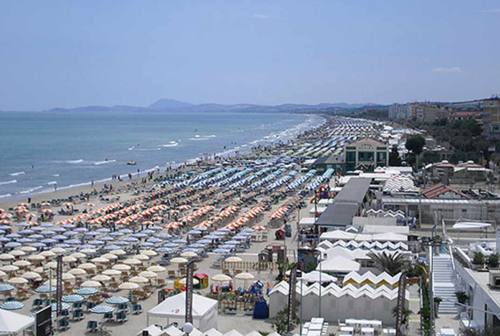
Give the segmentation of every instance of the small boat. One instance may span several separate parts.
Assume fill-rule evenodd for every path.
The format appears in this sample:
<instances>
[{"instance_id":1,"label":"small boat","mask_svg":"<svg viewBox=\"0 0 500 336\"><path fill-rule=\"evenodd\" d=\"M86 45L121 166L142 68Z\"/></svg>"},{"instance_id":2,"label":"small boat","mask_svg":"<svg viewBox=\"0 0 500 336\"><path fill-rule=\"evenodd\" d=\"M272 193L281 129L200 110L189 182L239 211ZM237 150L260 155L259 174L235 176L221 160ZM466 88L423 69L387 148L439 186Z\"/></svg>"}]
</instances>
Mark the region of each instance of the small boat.
<instances>
[{"instance_id":1,"label":"small boat","mask_svg":"<svg viewBox=\"0 0 500 336\"><path fill-rule=\"evenodd\" d=\"M131 166L136 165L136 161L134 160L129 160L127 163L127 165L133 165Z\"/></svg>"}]
</instances>

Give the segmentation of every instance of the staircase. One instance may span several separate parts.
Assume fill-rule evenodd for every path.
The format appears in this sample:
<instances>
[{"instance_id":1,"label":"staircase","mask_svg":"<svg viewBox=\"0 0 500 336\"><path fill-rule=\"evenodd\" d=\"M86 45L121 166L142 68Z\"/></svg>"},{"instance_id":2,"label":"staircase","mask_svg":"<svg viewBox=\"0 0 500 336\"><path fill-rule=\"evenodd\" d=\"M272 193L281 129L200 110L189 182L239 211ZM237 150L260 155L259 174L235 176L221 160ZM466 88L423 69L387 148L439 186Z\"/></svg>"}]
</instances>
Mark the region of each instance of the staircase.
<instances>
[{"instance_id":1,"label":"staircase","mask_svg":"<svg viewBox=\"0 0 500 336\"><path fill-rule=\"evenodd\" d=\"M434 297L440 297L442 300L439 305L439 314L457 314L458 312L455 304L457 301L455 293L456 292L455 283L455 272L452 265L452 259L448 253L443 253L433 257L433 287Z\"/></svg>"}]
</instances>

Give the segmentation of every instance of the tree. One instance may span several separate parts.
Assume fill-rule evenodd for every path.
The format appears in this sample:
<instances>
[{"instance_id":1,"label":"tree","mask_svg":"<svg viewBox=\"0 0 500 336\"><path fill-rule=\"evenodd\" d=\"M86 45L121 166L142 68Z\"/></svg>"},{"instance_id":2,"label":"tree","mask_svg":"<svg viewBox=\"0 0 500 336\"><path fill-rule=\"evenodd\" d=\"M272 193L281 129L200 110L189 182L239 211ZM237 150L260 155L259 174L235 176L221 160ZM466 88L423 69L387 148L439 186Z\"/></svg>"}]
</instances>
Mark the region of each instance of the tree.
<instances>
[{"instance_id":1,"label":"tree","mask_svg":"<svg viewBox=\"0 0 500 336\"><path fill-rule=\"evenodd\" d=\"M405 269L406 261L404 256L398 252L391 254L385 252L379 253L370 252L368 255L371 259L378 270L385 272L393 276L401 272Z\"/></svg>"},{"instance_id":2,"label":"tree","mask_svg":"<svg viewBox=\"0 0 500 336\"><path fill-rule=\"evenodd\" d=\"M487 263L489 268L498 268L499 264L499 255L496 253L492 253L488 258L488 259Z\"/></svg>"},{"instance_id":3,"label":"tree","mask_svg":"<svg viewBox=\"0 0 500 336\"><path fill-rule=\"evenodd\" d=\"M484 266L485 260L485 259L484 255L480 252L475 252L473 258L472 262L473 264L481 266L481 267Z\"/></svg>"},{"instance_id":4,"label":"tree","mask_svg":"<svg viewBox=\"0 0 500 336\"><path fill-rule=\"evenodd\" d=\"M412 152L414 155L418 155L423 152L422 151L425 144L425 139L423 136L419 135L414 135L409 137L406 141L405 146L407 150Z\"/></svg>"},{"instance_id":5,"label":"tree","mask_svg":"<svg viewBox=\"0 0 500 336\"><path fill-rule=\"evenodd\" d=\"M389 166L401 166L401 163L402 161L399 154L397 145L393 145L389 154Z\"/></svg>"},{"instance_id":6,"label":"tree","mask_svg":"<svg viewBox=\"0 0 500 336\"><path fill-rule=\"evenodd\" d=\"M440 160L440 156L437 152L433 151L424 151L422 157L423 164L424 163L432 163L439 162Z\"/></svg>"},{"instance_id":7,"label":"tree","mask_svg":"<svg viewBox=\"0 0 500 336\"><path fill-rule=\"evenodd\" d=\"M417 168L418 168L418 157L422 152L425 145L425 139L423 136L419 135L414 135L407 138L405 145L406 149L412 153L415 158L415 160Z\"/></svg>"}]
</instances>

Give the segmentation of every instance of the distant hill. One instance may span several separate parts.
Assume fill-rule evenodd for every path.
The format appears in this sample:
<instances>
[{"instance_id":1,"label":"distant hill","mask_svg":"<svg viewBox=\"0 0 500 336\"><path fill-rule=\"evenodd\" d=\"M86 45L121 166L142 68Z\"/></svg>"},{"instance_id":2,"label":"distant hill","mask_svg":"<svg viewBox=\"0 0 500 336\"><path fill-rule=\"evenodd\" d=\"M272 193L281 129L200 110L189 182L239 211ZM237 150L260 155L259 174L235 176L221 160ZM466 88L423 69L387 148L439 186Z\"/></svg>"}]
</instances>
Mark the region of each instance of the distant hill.
<instances>
[{"instance_id":1,"label":"distant hill","mask_svg":"<svg viewBox=\"0 0 500 336\"><path fill-rule=\"evenodd\" d=\"M130 111L134 112L147 111L182 112L334 112L373 106L379 106L372 104L359 104L337 103L303 104L295 104L291 103L275 105L241 104L226 104L210 103L196 104L170 99L160 99L146 107L125 105L103 106L98 105L90 106L85 106L70 108L55 108L48 110L54 112L62 112L66 111L79 112L114 111Z\"/></svg>"}]
</instances>

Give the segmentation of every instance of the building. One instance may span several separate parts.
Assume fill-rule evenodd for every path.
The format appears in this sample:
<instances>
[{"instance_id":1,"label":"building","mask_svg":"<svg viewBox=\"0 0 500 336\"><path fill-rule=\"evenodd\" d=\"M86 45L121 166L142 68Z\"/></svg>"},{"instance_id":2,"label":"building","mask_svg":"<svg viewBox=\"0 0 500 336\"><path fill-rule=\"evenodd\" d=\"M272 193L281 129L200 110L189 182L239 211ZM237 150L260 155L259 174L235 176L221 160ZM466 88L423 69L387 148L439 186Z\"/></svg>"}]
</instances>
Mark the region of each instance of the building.
<instances>
[{"instance_id":1,"label":"building","mask_svg":"<svg viewBox=\"0 0 500 336\"><path fill-rule=\"evenodd\" d=\"M360 178L351 178L347 184L342 189L333 200L333 203L329 204L318 219L316 223L318 225L324 230L344 229L344 228L353 224L353 217L359 215L369 202L369 195L370 179Z\"/></svg>"},{"instance_id":2,"label":"building","mask_svg":"<svg viewBox=\"0 0 500 336\"><path fill-rule=\"evenodd\" d=\"M448 119L451 122L463 120L475 120L479 123L481 124L482 123L481 118L481 113L478 111L454 111L449 114Z\"/></svg>"},{"instance_id":3,"label":"building","mask_svg":"<svg viewBox=\"0 0 500 336\"><path fill-rule=\"evenodd\" d=\"M411 112L410 105L408 104L394 104L389 107L388 116L389 120L407 120L411 119Z\"/></svg>"},{"instance_id":4,"label":"building","mask_svg":"<svg viewBox=\"0 0 500 336\"><path fill-rule=\"evenodd\" d=\"M414 113L415 120L422 123L432 123L438 120L443 119L448 119L449 111L445 108L437 105L425 103L418 103L412 105L412 113Z\"/></svg>"},{"instance_id":5,"label":"building","mask_svg":"<svg viewBox=\"0 0 500 336\"><path fill-rule=\"evenodd\" d=\"M345 158L345 170L348 171L360 170L365 171L373 171L377 167L387 167L389 164L389 148L388 144L371 138L363 138L355 142L346 145L344 150Z\"/></svg>"},{"instance_id":6,"label":"building","mask_svg":"<svg viewBox=\"0 0 500 336\"><path fill-rule=\"evenodd\" d=\"M474 161L469 161L457 164L452 164L447 161L444 161L432 164L429 164L423 168L428 180L445 184L472 184L484 182L487 182L492 172L491 170L473 162Z\"/></svg>"},{"instance_id":7,"label":"building","mask_svg":"<svg viewBox=\"0 0 500 336\"><path fill-rule=\"evenodd\" d=\"M500 139L500 98L496 97L491 99L483 100L480 105L482 113L483 127L483 134L489 139Z\"/></svg>"}]
</instances>

